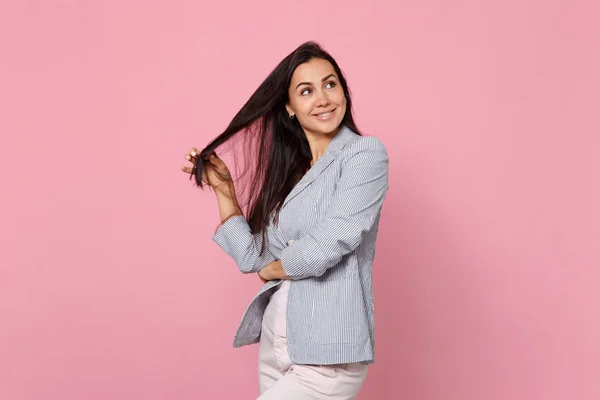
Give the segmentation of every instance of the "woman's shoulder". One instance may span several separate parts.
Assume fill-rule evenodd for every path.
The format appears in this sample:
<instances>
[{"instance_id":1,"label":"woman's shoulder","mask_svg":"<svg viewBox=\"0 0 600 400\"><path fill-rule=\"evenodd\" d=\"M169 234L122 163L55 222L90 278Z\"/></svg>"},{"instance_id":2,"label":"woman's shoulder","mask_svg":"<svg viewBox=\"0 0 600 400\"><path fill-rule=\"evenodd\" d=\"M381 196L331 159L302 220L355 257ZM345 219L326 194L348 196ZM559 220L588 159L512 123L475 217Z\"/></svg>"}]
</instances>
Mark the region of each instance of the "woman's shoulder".
<instances>
[{"instance_id":1,"label":"woman's shoulder","mask_svg":"<svg viewBox=\"0 0 600 400\"><path fill-rule=\"evenodd\" d=\"M360 135L356 134L356 135L345 147L343 153L345 159L353 157L360 154L369 153L381 157L388 158L387 150L384 144L380 139L375 136Z\"/></svg>"}]
</instances>

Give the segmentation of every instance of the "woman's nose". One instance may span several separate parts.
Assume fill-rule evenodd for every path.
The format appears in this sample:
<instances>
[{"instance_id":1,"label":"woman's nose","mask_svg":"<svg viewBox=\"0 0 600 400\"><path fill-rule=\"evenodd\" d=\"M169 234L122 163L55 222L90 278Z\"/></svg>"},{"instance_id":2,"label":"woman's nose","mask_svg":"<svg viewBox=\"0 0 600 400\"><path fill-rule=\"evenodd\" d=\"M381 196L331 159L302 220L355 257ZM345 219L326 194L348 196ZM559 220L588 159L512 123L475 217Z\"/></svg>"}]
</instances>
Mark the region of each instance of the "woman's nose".
<instances>
[{"instance_id":1,"label":"woman's nose","mask_svg":"<svg viewBox=\"0 0 600 400\"><path fill-rule=\"evenodd\" d=\"M316 106L320 106L327 105L328 103L328 99L327 94L323 91L319 91L318 93L317 91Z\"/></svg>"}]
</instances>

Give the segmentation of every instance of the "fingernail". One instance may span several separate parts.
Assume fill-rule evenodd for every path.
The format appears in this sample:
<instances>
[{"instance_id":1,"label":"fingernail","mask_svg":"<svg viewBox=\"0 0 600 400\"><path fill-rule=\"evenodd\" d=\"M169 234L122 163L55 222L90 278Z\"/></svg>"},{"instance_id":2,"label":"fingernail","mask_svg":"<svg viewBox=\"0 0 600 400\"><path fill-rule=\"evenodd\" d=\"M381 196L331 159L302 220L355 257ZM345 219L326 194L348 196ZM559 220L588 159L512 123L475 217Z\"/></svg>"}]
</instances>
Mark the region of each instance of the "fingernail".
<instances>
[{"instance_id":1,"label":"fingernail","mask_svg":"<svg viewBox=\"0 0 600 400\"><path fill-rule=\"evenodd\" d=\"M186 157L186 160L191 160L191 159L190 155L186 155L185 159Z\"/></svg>"}]
</instances>

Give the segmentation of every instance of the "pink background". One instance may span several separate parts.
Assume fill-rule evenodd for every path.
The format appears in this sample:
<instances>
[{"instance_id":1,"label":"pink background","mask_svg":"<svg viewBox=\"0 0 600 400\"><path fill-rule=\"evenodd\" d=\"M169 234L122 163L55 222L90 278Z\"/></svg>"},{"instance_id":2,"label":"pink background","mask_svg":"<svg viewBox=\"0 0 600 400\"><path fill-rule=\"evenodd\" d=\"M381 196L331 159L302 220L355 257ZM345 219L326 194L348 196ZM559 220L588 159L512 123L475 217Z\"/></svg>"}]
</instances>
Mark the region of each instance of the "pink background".
<instances>
[{"instance_id":1,"label":"pink background","mask_svg":"<svg viewBox=\"0 0 600 400\"><path fill-rule=\"evenodd\" d=\"M477 400L600 399L600 180L599 176L600 42L599 7L595 1L298 1L229 2L167 1L36 1L4 1L0 6L0 175L2 187L0 209L0 400L47 399L253 399L257 396L256 346L232 349L232 335L249 300L261 285L257 277L240 275L230 258L210 240L219 219L213 192L196 190L178 169L189 146L202 147L220 132L272 68L301 42L318 39L338 60L352 85L359 127L384 141L390 154L390 188L382 216L375 268L377 359L359 399Z\"/></svg>"}]
</instances>

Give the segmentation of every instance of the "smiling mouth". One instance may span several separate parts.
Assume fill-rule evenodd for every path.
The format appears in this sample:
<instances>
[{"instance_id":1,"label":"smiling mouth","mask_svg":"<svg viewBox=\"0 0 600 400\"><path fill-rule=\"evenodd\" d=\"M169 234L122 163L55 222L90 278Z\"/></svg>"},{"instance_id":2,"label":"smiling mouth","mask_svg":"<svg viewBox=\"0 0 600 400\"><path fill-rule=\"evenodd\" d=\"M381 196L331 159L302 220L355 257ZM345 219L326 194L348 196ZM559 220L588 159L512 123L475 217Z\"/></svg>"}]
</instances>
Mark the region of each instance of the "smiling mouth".
<instances>
[{"instance_id":1,"label":"smiling mouth","mask_svg":"<svg viewBox=\"0 0 600 400\"><path fill-rule=\"evenodd\" d=\"M319 117L324 117L328 116L336 110L337 109L332 109L334 110L330 110L330 111L318 114L314 114L314 116Z\"/></svg>"}]
</instances>

